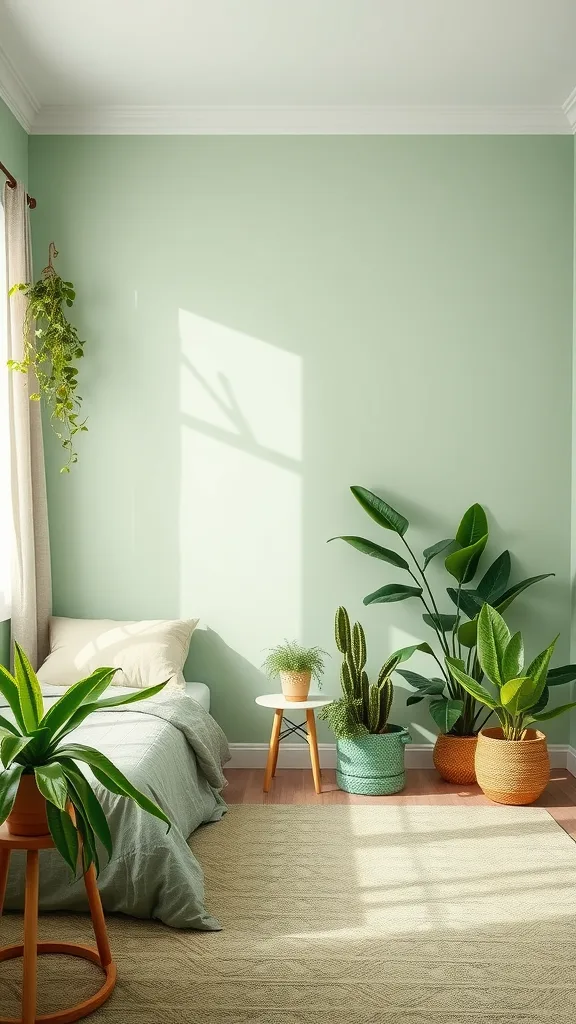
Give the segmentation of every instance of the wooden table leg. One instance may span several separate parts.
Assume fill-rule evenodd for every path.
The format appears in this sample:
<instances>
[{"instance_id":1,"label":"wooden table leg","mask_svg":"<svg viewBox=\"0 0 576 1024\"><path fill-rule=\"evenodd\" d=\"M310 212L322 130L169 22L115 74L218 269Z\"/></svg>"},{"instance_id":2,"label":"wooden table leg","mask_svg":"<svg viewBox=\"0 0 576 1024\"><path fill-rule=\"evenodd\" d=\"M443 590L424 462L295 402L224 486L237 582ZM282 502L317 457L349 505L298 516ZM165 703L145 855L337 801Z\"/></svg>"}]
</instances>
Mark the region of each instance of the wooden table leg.
<instances>
[{"instance_id":1,"label":"wooden table leg","mask_svg":"<svg viewBox=\"0 0 576 1024\"><path fill-rule=\"evenodd\" d=\"M316 725L315 721L314 708L306 709L306 714L308 738L315 790L316 794L321 794L321 776L317 740Z\"/></svg>"},{"instance_id":2,"label":"wooden table leg","mask_svg":"<svg viewBox=\"0 0 576 1024\"><path fill-rule=\"evenodd\" d=\"M37 979L38 907L39 885L39 850L27 850L24 922L23 965L22 1014L22 1024L34 1024L36 1017Z\"/></svg>"},{"instance_id":3,"label":"wooden table leg","mask_svg":"<svg viewBox=\"0 0 576 1024\"><path fill-rule=\"evenodd\" d=\"M2 848L0 851L0 916L2 915L5 895L6 891L10 860L10 850Z\"/></svg>"},{"instance_id":4,"label":"wooden table leg","mask_svg":"<svg viewBox=\"0 0 576 1024\"><path fill-rule=\"evenodd\" d=\"M282 723L283 713L282 709L276 709L274 716L267 763L264 780L263 789L265 793L269 792L271 781L276 769L277 759L278 759L279 741Z\"/></svg>"},{"instance_id":5,"label":"wooden table leg","mask_svg":"<svg viewBox=\"0 0 576 1024\"><path fill-rule=\"evenodd\" d=\"M95 937L102 967L106 968L112 961L111 953L103 910L97 884L94 863L84 875L84 880L89 904Z\"/></svg>"}]
</instances>

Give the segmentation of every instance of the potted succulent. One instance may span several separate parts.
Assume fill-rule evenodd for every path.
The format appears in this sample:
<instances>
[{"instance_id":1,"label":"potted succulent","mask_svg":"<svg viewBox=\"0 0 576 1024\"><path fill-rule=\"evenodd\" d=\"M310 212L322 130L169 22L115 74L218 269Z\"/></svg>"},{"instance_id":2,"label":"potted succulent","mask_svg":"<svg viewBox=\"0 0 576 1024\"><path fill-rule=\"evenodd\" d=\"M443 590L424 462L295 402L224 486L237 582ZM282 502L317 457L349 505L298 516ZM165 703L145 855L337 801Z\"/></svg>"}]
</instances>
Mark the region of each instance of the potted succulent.
<instances>
[{"instance_id":1,"label":"potted succulent","mask_svg":"<svg viewBox=\"0 0 576 1024\"><path fill-rule=\"evenodd\" d=\"M351 492L364 510L377 525L399 538L405 550L401 553L359 536L338 537L359 551L407 573L411 584L388 583L364 598L365 606L415 599L423 606L423 621L434 633L435 643L422 642L398 651L399 663L408 659L418 650L436 661L436 671L426 676L407 669L397 670L416 691L408 697L407 704L413 705L429 697L429 708L440 734L434 747L434 763L441 776L449 782L467 784L475 781L475 753L478 733L492 713L459 682L447 668L445 658L452 657L465 660L467 673L480 684L485 674L477 653L477 630L479 613L486 604L503 614L516 598L528 588L554 574L542 574L510 584L511 559L509 550L502 552L475 583L489 534L486 513L480 504L474 504L464 513L454 537L441 540L425 549L421 557L416 555L405 536L410 526L408 519L376 494L361 486L352 486ZM446 593L455 608L450 612L443 611L426 574L433 559L441 555L444 559L444 567L456 584L446 587ZM576 665L552 669L548 674L548 686L576 680Z\"/></svg>"},{"instance_id":2,"label":"potted succulent","mask_svg":"<svg viewBox=\"0 0 576 1024\"><path fill-rule=\"evenodd\" d=\"M122 695L101 699L117 669L101 668L71 687L45 712L39 682L22 648L15 643L15 676L0 665L0 691L10 706L13 720L0 716L0 756L3 768L0 774L0 824L6 822L9 832L20 835L52 835L56 847L74 874L81 848L84 872L93 864L99 872L98 839L108 854L112 856L112 839L105 815L90 783L79 767L79 763L88 765L98 782L112 792L133 800L142 808L171 826L169 819L159 807L135 788L117 767L104 755L94 748L69 741L66 737L91 714L105 707L113 707L142 700L161 691L166 683Z\"/></svg>"},{"instance_id":3,"label":"potted succulent","mask_svg":"<svg viewBox=\"0 0 576 1024\"><path fill-rule=\"evenodd\" d=\"M477 701L495 713L500 721L500 727L480 730L476 755L476 774L479 785L488 797L498 803L521 805L532 803L542 794L549 780L550 768L545 734L528 726L556 717L576 706L576 701L546 711L548 667L558 637L525 668L523 639L520 633L511 634L501 615L489 605L484 605L478 618L478 655L485 677L492 685L491 692L467 673L462 659L447 656L446 665L453 678Z\"/></svg>"},{"instance_id":4,"label":"potted succulent","mask_svg":"<svg viewBox=\"0 0 576 1024\"><path fill-rule=\"evenodd\" d=\"M318 647L306 648L296 641L285 640L283 644L270 649L262 667L271 678L280 676L283 695L287 701L300 702L307 700L312 677L316 679L320 690L322 685L322 674L324 670L324 658L327 653Z\"/></svg>"},{"instance_id":5,"label":"potted succulent","mask_svg":"<svg viewBox=\"0 0 576 1024\"><path fill-rule=\"evenodd\" d=\"M404 746L411 738L407 730L388 721L393 695L392 673L399 662L399 655L394 655L382 666L376 683L371 685L365 669L366 659L366 643L364 631L360 623L356 622L351 629L348 613L345 608L339 607L336 614L335 625L336 644L343 657L341 669L342 698L320 709L319 714L330 726L337 739L337 783L342 790L353 794L390 795L403 789L405 785Z\"/></svg>"}]
</instances>

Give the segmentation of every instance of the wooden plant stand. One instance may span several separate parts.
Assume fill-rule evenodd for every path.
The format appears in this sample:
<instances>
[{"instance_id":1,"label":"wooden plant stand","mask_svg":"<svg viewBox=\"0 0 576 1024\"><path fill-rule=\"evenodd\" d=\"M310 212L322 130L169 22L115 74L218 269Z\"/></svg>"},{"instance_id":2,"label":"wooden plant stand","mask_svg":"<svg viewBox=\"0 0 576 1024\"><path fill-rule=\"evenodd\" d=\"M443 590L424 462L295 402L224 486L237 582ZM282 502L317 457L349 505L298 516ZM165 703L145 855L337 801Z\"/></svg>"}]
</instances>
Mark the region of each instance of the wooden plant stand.
<instances>
[{"instance_id":1,"label":"wooden plant stand","mask_svg":"<svg viewBox=\"0 0 576 1024\"><path fill-rule=\"evenodd\" d=\"M16 850L27 850L24 920L24 940L22 944L0 947L0 962L23 956L22 1013L20 1018L0 1016L0 1024L71 1024L93 1012L108 999L116 984L116 968L112 960L103 911L97 886L94 864L84 877L97 948L78 944L55 942L38 942L39 851L55 847L51 836L18 836L9 834L5 824L0 829L0 916L3 908L11 851ZM50 1014L36 1015L37 987L37 956L45 954L63 954L84 959L99 966L105 974L105 981L97 993L86 1000L71 1007Z\"/></svg>"}]
</instances>

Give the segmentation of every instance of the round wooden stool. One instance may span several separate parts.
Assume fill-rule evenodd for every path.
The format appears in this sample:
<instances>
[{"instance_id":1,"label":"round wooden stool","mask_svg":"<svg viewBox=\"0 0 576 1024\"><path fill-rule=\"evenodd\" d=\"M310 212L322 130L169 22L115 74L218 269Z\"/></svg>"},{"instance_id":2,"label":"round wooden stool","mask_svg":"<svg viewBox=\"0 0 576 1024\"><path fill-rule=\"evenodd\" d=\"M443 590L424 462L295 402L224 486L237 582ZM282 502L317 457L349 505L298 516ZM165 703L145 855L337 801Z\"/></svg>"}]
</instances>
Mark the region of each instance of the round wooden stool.
<instances>
[{"instance_id":1,"label":"round wooden stool","mask_svg":"<svg viewBox=\"0 0 576 1024\"><path fill-rule=\"evenodd\" d=\"M18 836L9 834L5 824L0 829L0 916L2 912L8 876L10 855L13 850L27 850L24 920L24 943L0 948L0 962L23 956L22 1018L0 1016L0 1024L70 1024L91 1013L103 1004L111 994L116 982L116 968L112 960L103 911L97 886L94 865L90 867L84 878L97 947L55 942L38 942L39 850L55 847L51 836ZM37 958L39 954L62 954L82 958L98 965L105 974L105 982L96 994L78 1005L49 1014L36 1016L37 980Z\"/></svg>"}]
</instances>

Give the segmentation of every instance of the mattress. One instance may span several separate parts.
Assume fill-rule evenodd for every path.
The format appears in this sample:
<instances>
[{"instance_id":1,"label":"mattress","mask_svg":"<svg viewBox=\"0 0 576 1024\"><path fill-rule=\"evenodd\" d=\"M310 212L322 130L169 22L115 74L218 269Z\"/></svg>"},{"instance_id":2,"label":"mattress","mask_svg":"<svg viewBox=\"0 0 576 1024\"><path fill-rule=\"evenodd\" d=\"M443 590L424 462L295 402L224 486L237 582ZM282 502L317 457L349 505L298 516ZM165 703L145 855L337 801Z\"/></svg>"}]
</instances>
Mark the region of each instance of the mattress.
<instances>
[{"instance_id":1,"label":"mattress","mask_svg":"<svg viewBox=\"0 0 576 1024\"><path fill-rule=\"evenodd\" d=\"M210 691L207 685L203 683L193 682L186 682L186 693L195 700L208 712L210 711Z\"/></svg>"}]
</instances>

